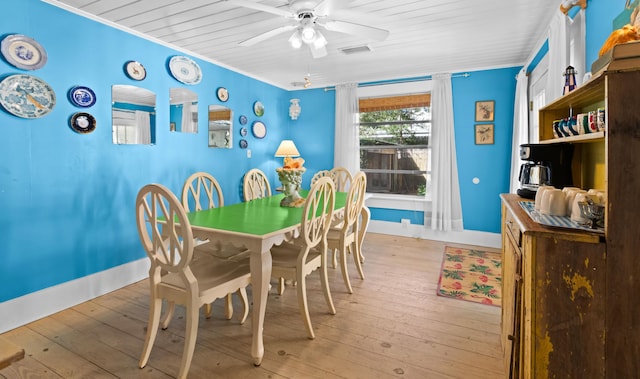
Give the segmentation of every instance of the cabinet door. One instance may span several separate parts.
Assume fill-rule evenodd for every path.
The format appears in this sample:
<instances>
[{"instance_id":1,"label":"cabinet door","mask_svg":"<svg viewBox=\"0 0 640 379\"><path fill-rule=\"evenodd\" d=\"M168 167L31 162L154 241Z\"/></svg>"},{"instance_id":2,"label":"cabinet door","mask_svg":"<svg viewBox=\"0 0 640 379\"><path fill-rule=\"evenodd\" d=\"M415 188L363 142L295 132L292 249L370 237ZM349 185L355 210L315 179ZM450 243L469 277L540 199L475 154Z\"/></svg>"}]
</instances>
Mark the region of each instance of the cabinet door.
<instances>
[{"instance_id":1,"label":"cabinet door","mask_svg":"<svg viewBox=\"0 0 640 379\"><path fill-rule=\"evenodd\" d=\"M506 372L509 372L509 378L519 378L520 356L520 332L521 310L521 253L520 248L509 231L503 235L502 280L502 341Z\"/></svg>"}]
</instances>

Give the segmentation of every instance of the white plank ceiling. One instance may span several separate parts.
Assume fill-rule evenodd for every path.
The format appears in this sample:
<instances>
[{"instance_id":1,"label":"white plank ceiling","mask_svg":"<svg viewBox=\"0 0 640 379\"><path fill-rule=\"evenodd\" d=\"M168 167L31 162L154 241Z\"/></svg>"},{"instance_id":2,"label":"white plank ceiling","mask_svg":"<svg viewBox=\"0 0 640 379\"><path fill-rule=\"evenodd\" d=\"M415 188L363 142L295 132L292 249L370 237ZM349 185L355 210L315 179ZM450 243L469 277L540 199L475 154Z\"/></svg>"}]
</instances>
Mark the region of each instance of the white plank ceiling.
<instances>
[{"instance_id":1,"label":"white plank ceiling","mask_svg":"<svg viewBox=\"0 0 640 379\"><path fill-rule=\"evenodd\" d=\"M49 3L145 36L192 55L286 89L300 89L305 77L310 73L311 89L345 83L361 83L392 79L418 77L443 72L453 73L492 68L522 65L544 39L553 13L558 11L560 0L334 0L325 3L329 18L385 29L391 32L386 40L378 42L361 35L357 36L321 29L327 40L327 56L314 59L307 48L293 49L288 42L291 31L280 34L250 47L239 46L239 42L276 28L290 24L290 20L275 14L247 8L224 0L42 0ZM246 0L287 11L290 6L286 0ZM368 45L372 51L346 54L340 49ZM309 1L312 6L321 1Z\"/></svg>"}]
</instances>

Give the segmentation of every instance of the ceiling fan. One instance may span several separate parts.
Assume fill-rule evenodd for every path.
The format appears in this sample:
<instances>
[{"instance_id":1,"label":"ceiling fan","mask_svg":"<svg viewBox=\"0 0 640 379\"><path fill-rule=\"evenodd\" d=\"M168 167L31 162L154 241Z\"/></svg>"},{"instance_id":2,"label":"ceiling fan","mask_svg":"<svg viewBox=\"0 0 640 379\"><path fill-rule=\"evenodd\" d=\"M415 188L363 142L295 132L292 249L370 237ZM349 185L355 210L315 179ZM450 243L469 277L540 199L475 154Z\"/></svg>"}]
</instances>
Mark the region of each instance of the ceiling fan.
<instances>
[{"instance_id":1,"label":"ceiling fan","mask_svg":"<svg viewBox=\"0 0 640 379\"><path fill-rule=\"evenodd\" d=\"M318 1L302 0L291 0L288 5L288 10L270 6L247 0L224 0L232 4L281 16L291 21L290 23L250 38L239 43L242 46L251 46L275 36L290 31L295 31L288 40L294 48L299 48L304 44L308 46L314 59L327 56L326 46L328 42L319 29L366 37L378 41L383 41L389 36L389 30L359 24L351 22L331 19L327 13L327 0Z\"/></svg>"}]
</instances>

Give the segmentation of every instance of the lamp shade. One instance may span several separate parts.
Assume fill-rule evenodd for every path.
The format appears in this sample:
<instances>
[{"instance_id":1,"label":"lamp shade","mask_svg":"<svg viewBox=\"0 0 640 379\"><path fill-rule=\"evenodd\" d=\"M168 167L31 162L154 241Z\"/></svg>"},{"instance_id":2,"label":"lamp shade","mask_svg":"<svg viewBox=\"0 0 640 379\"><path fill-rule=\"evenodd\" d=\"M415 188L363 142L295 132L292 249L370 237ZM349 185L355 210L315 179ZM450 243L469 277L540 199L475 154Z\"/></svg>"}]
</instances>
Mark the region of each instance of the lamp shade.
<instances>
[{"instance_id":1,"label":"lamp shade","mask_svg":"<svg viewBox=\"0 0 640 379\"><path fill-rule=\"evenodd\" d=\"M283 140L280 144L275 154L275 157L293 157L300 156L300 154L292 140Z\"/></svg>"}]
</instances>

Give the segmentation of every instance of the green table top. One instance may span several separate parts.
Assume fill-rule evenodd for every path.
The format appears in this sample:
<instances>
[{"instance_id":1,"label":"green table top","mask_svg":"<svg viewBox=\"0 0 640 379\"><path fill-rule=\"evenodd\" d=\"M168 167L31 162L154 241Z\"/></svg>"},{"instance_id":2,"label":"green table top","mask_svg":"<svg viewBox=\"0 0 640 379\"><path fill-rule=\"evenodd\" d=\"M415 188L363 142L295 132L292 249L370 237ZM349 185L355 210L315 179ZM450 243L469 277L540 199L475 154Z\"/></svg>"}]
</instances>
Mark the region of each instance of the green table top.
<instances>
[{"instance_id":1,"label":"green table top","mask_svg":"<svg viewBox=\"0 0 640 379\"><path fill-rule=\"evenodd\" d=\"M280 202L284 195L278 194L269 197L216 208L188 213L188 217L192 227L210 228L260 236L267 235L296 225L301 222L303 207L297 208L281 207ZM335 210L342 209L346 201L346 192L336 192ZM309 193L305 189L299 193L304 197Z\"/></svg>"}]
</instances>

